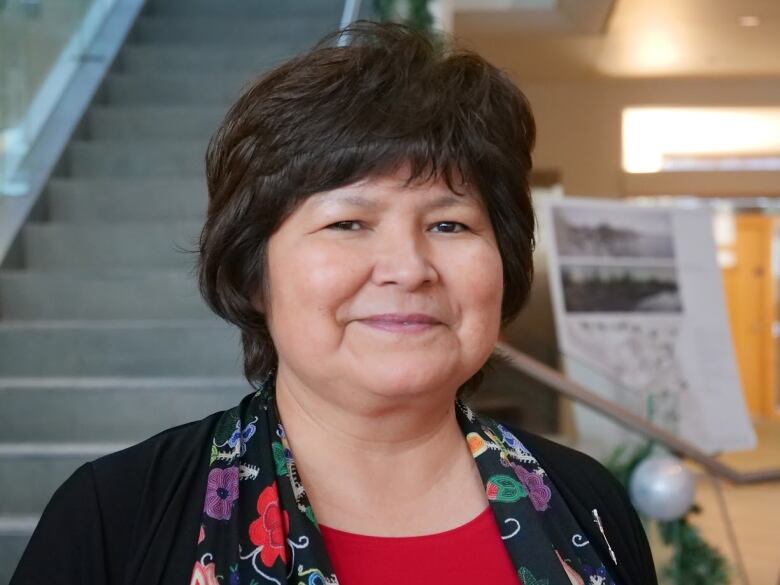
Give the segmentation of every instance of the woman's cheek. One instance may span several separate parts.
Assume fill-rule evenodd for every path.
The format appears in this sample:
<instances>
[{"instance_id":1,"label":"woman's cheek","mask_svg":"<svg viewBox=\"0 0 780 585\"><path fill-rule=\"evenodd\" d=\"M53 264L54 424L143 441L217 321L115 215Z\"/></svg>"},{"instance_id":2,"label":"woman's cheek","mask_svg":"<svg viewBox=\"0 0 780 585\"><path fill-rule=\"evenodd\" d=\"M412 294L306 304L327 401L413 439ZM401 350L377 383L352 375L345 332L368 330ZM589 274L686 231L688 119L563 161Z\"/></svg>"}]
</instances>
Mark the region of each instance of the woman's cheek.
<instances>
[{"instance_id":1,"label":"woman's cheek","mask_svg":"<svg viewBox=\"0 0 780 585\"><path fill-rule=\"evenodd\" d=\"M498 288L499 293L503 286L503 267L499 252L487 243L477 246L464 255L464 262L458 266L457 273L464 282L464 284L468 284L475 294L486 299L494 297Z\"/></svg>"},{"instance_id":2,"label":"woman's cheek","mask_svg":"<svg viewBox=\"0 0 780 585\"><path fill-rule=\"evenodd\" d=\"M475 264L474 283L472 290L474 306L478 306L484 317L492 314L496 321L500 322L500 314L503 295L503 266L500 255L495 249L490 248L482 253Z\"/></svg>"},{"instance_id":3,"label":"woman's cheek","mask_svg":"<svg viewBox=\"0 0 780 585\"><path fill-rule=\"evenodd\" d=\"M297 267L299 286L310 299L311 306L317 307L321 310L333 309L346 300L359 289L361 275L362 263L359 255L352 254L340 247L322 246L307 256L306 260Z\"/></svg>"}]
</instances>

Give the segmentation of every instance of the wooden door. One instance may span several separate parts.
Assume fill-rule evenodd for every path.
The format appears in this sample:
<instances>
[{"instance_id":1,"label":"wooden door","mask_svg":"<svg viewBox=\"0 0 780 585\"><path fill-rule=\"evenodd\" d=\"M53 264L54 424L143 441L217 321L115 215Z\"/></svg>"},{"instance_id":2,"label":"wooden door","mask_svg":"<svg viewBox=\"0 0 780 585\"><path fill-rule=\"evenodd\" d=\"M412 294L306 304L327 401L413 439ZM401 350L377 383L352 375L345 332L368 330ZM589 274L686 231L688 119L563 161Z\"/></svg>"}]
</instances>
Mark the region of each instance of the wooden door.
<instances>
[{"instance_id":1,"label":"wooden door","mask_svg":"<svg viewBox=\"0 0 780 585\"><path fill-rule=\"evenodd\" d=\"M774 279L772 272L772 253L773 219L768 215L735 215L735 239L729 248L731 261L722 269L730 323L742 386L748 408L751 415L768 415L770 402L776 391L775 352L775 339L773 333L773 324L775 320Z\"/></svg>"}]
</instances>

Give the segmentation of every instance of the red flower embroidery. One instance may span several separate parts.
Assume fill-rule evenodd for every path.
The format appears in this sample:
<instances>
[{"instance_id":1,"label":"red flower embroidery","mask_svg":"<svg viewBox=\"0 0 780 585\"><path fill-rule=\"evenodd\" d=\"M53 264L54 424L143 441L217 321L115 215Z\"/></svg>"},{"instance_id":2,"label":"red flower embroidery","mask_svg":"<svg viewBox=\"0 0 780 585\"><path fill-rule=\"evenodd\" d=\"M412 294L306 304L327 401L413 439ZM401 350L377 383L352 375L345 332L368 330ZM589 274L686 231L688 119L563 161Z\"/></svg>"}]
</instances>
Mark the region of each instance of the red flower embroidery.
<instances>
[{"instance_id":1,"label":"red flower embroidery","mask_svg":"<svg viewBox=\"0 0 780 585\"><path fill-rule=\"evenodd\" d=\"M282 512L280 507L276 481L263 490L257 501L257 510L260 517L250 525L249 532L250 539L255 546L263 548L260 554L263 564L270 568L279 556L285 564L287 562L286 543L286 536L289 531L289 516L286 511Z\"/></svg>"}]
</instances>

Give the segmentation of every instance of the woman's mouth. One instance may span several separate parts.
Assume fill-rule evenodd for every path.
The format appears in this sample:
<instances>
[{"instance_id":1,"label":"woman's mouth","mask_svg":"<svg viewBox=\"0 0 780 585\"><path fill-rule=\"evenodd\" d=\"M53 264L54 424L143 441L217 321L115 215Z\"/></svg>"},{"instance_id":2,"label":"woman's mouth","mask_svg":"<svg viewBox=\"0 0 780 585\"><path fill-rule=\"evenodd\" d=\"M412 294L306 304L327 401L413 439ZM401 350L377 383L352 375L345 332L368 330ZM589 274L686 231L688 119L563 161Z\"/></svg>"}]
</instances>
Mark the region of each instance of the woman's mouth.
<instances>
[{"instance_id":1,"label":"woman's mouth","mask_svg":"<svg viewBox=\"0 0 780 585\"><path fill-rule=\"evenodd\" d=\"M369 317L360 321L368 326L390 332L409 333L415 333L427 331L442 323L428 314L383 314Z\"/></svg>"}]
</instances>

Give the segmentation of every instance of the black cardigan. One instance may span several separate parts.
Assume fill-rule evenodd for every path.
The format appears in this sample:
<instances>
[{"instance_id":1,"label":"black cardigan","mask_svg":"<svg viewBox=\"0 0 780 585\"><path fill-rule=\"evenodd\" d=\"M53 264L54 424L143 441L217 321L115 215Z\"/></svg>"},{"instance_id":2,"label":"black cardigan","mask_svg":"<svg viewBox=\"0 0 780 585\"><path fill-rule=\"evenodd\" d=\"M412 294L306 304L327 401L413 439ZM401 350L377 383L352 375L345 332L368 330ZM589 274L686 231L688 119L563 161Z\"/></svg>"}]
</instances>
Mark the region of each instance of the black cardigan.
<instances>
[{"instance_id":1,"label":"black cardigan","mask_svg":"<svg viewBox=\"0 0 780 585\"><path fill-rule=\"evenodd\" d=\"M57 490L48 504L9 585L163 585L189 585L195 554L210 454L208 446L215 424L222 413L218 412L198 421L172 428L131 447L82 465ZM543 466L619 585L658 585L653 562L644 530L623 488L603 466L591 457L533 434L510 428ZM598 508L606 537L616 556L617 566L612 563L602 536L591 515L592 508Z\"/></svg>"}]
</instances>

